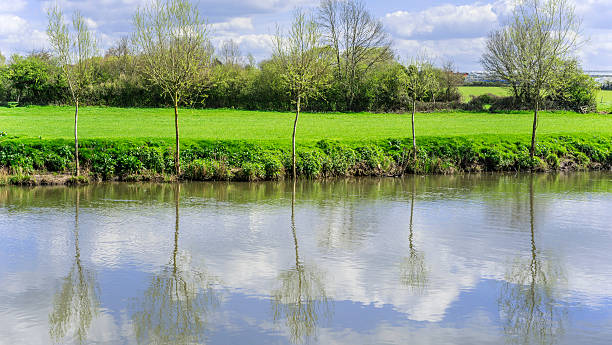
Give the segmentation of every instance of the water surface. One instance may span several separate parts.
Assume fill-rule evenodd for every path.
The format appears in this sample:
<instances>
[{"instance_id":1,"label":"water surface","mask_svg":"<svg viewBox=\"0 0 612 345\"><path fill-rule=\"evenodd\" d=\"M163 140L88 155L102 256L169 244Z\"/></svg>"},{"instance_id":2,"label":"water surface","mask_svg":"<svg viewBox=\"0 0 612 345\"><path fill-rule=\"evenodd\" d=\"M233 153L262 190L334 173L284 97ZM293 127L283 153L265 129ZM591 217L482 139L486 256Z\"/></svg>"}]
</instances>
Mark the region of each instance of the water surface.
<instances>
[{"instance_id":1,"label":"water surface","mask_svg":"<svg viewBox=\"0 0 612 345\"><path fill-rule=\"evenodd\" d=\"M566 175L498 175L409 177L401 179L359 179L319 182L310 181L269 183L108 184L79 187L0 188L0 344L406 344L609 344L612 334L612 173L586 173Z\"/></svg>"}]
</instances>

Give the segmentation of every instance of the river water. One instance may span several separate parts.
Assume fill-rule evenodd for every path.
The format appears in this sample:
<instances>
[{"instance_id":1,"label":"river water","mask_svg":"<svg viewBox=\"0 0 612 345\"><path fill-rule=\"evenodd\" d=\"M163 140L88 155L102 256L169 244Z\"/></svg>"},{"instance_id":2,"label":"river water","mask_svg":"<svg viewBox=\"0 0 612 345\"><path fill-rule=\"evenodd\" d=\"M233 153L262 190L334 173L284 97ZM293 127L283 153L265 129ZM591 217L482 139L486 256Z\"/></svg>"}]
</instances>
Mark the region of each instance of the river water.
<instances>
[{"instance_id":1,"label":"river water","mask_svg":"<svg viewBox=\"0 0 612 345\"><path fill-rule=\"evenodd\" d=\"M612 337L612 173L581 173L566 175L488 175L409 177L398 179L365 179L256 183L104 184L77 187L0 188L0 344L450 344L609 344Z\"/></svg>"}]
</instances>

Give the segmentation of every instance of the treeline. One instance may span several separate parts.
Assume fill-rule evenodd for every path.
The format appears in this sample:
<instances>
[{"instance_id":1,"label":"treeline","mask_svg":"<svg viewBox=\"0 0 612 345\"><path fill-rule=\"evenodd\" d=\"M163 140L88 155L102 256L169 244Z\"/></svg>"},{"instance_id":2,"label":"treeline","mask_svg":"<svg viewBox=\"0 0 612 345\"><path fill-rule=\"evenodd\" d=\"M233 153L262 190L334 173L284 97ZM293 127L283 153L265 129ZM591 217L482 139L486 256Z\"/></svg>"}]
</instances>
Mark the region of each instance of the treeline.
<instances>
[{"instance_id":1,"label":"treeline","mask_svg":"<svg viewBox=\"0 0 612 345\"><path fill-rule=\"evenodd\" d=\"M316 13L316 22L328 52L324 55L329 60L325 78L328 82L321 86L316 95L308 98L302 108L318 112L335 111L346 112L350 111L395 112L410 110L413 105L406 89L405 77L408 66L391 50L392 42L379 21L358 1L339 2L330 0L322 2ZM253 58L245 58L234 41L227 41L215 52L211 52L210 67L205 78L182 97L181 105L202 108L234 108L250 110L270 110L285 111L294 110L291 95L283 84L283 74L273 56L257 64ZM165 107L173 104L169 96L140 72L143 56L134 53L129 39L124 37L101 55L91 58L86 65L92 70L83 84L87 85L79 102L85 105L94 105L124 107ZM0 57L0 103L18 105L72 104L68 84L62 75L57 58L44 50L24 56L14 55L7 59ZM496 110L530 109L533 101L529 84L508 83L512 96L500 100L485 96L476 100L462 99L457 87L463 84L464 75L457 72L450 61L440 67L432 67L433 79L429 87L418 99L418 111L428 111L446 109L459 109L481 111L489 108L480 105L496 102ZM583 72L575 60L560 60L556 65L555 81L549 85L543 109L563 109L583 112L596 111L597 84ZM350 30L351 26L360 30Z\"/></svg>"},{"instance_id":2,"label":"treeline","mask_svg":"<svg viewBox=\"0 0 612 345\"><path fill-rule=\"evenodd\" d=\"M272 59L258 63L240 61L239 56L215 56L207 82L190 91L182 105L199 108L234 108L252 110L270 110L287 111L292 110L291 98L282 86L281 73ZM172 101L138 72L139 57L130 54L123 40L119 45L108 50L104 56L92 58L91 64L93 71L91 81L81 100L80 104L123 107L165 107L171 105ZM400 78L404 66L390 55L378 63L355 83L350 98L346 98L345 81L338 79L326 86L317 97L309 99L305 108L311 111L398 111L408 109L409 103L403 94ZM10 102L20 105L57 105L70 104L71 100L67 84L50 54L46 52L36 52L26 56L13 55L7 64L0 68L0 102L6 104ZM446 68L435 68L439 87L428 94L424 101L428 103L438 103L437 109L459 106L461 96L458 91L464 76ZM236 45L232 41L225 45Z\"/></svg>"}]
</instances>

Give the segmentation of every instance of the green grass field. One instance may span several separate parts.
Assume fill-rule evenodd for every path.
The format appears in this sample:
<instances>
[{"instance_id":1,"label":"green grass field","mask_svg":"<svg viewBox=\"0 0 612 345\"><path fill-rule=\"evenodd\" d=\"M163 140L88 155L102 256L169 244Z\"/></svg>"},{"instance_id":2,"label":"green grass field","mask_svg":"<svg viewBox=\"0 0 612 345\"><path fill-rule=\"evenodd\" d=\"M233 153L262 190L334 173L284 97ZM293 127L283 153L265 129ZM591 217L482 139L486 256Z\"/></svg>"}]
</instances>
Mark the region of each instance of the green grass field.
<instances>
[{"instance_id":1,"label":"green grass field","mask_svg":"<svg viewBox=\"0 0 612 345\"><path fill-rule=\"evenodd\" d=\"M225 110L202 110L182 109L180 115L181 138L187 139L288 141L291 136L294 115L290 113ZM377 139L410 137L410 114L374 114L368 113L346 114L339 113L317 114L303 113L300 118L297 134L299 141L315 141L323 139L354 141ZM81 107L79 121L79 137L85 139L152 138L174 138L173 109L153 109ZM519 112L511 114L497 114L460 112L456 113L416 114L416 133L420 136L530 135L533 115L528 112ZM73 107L44 107L0 108L0 130L12 136L49 139L73 137ZM585 115L565 112L542 112L539 124L539 134L595 134L612 135L612 116L592 114Z\"/></svg>"},{"instance_id":2,"label":"green grass field","mask_svg":"<svg viewBox=\"0 0 612 345\"><path fill-rule=\"evenodd\" d=\"M459 87L459 91L462 97L462 101L465 102L469 101L473 96L479 96L485 94L492 94L498 96L509 96L508 89L501 87L490 87L468 86Z\"/></svg>"},{"instance_id":3,"label":"green grass field","mask_svg":"<svg viewBox=\"0 0 612 345\"><path fill-rule=\"evenodd\" d=\"M491 94L499 96L508 96L509 94L507 89L502 87L480 87L464 86L458 88L462 96L462 100L466 102L470 100L472 96L477 96L485 94ZM599 111L612 111L612 90L600 90L596 98Z\"/></svg>"}]
</instances>

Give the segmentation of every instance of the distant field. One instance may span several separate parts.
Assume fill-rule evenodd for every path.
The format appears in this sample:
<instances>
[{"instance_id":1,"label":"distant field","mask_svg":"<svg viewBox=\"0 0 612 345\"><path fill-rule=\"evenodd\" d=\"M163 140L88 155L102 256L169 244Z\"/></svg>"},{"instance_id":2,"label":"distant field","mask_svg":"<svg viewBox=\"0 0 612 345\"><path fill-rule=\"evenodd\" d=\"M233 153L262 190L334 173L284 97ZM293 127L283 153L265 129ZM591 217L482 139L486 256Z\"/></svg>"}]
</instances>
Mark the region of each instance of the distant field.
<instances>
[{"instance_id":1,"label":"distant field","mask_svg":"<svg viewBox=\"0 0 612 345\"><path fill-rule=\"evenodd\" d=\"M612 112L612 90L601 90L597 96L598 110Z\"/></svg>"},{"instance_id":2,"label":"distant field","mask_svg":"<svg viewBox=\"0 0 612 345\"><path fill-rule=\"evenodd\" d=\"M501 87L488 87L468 86L458 87L462 97L462 101L466 102L470 100L472 96L479 96L485 94L492 94L498 96L508 96L508 89Z\"/></svg>"},{"instance_id":3,"label":"distant field","mask_svg":"<svg viewBox=\"0 0 612 345\"><path fill-rule=\"evenodd\" d=\"M294 114L288 113L227 110L187 110L180 110L180 125L182 138L222 140L251 140L290 141ZM306 114L301 115L297 133L299 141L314 141L322 139L333 139L349 141L410 137L410 118L408 114L372 114L368 113L346 114L339 113L319 114ZM80 137L109 139L124 138L170 138L174 137L173 114L172 109L151 109L83 107L80 112L79 127ZM529 112L509 114L467 113L450 113L416 114L416 131L418 136L530 135L532 116ZM0 131L5 131L10 136L31 137L47 139L60 138L73 138L73 107L44 107L0 108ZM539 134L560 134L579 133L612 135L612 116L608 115L542 112L539 127Z\"/></svg>"},{"instance_id":4,"label":"distant field","mask_svg":"<svg viewBox=\"0 0 612 345\"><path fill-rule=\"evenodd\" d=\"M508 89L501 87L478 87L464 86L458 88L462 96L462 100L466 102L470 100L472 96L477 96L490 93L499 96L508 96ZM597 102L599 110L608 111L612 111L612 90L602 90L598 92L597 98Z\"/></svg>"}]
</instances>

